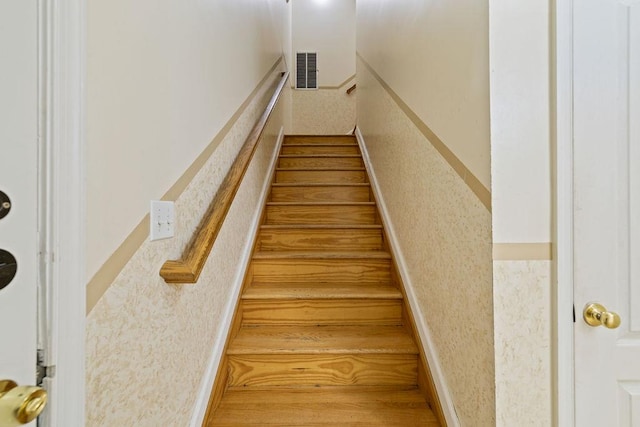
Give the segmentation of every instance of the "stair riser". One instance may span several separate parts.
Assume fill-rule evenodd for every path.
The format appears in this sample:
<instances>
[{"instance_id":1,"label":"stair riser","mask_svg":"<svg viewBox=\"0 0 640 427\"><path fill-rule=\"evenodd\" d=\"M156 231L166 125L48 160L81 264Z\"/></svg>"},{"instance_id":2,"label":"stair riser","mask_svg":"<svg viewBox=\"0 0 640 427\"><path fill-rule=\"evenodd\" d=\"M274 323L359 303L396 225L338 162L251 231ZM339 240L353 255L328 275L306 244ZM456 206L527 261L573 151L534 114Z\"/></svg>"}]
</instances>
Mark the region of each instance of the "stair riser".
<instances>
[{"instance_id":1,"label":"stair riser","mask_svg":"<svg viewBox=\"0 0 640 427\"><path fill-rule=\"evenodd\" d=\"M373 324L384 325L399 325L402 321L402 308L401 303L398 299L384 300L344 300L335 299L331 300L255 300L243 301L243 325L368 325Z\"/></svg>"},{"instance_id":2,"label":"stair riser","mask_svg":"<svg viewBox=\"0 0 640 427\"><path fill-rule=\"evenodd\" d=\"M284 139L283 145L293 145L302 144L306 145L311 144L326 144L349 145L357 144L355 137L351 136L343 135L345 136L332 136L328 137L308 136L286 136Z\"/></svg>"},{"instance_id":3,"label":"stair riser","mask_svg":"<svg viewBox=\"0 0 640 427\"><path fill-rule=\"evenodd\" d=\"M289 389L268 387L267 389L246 388L235 388L230 390L221 409L211 423L202 427L238 427L241 422L244 426L275 427L289 426L374 427L441 427L419 391L411 388L405 390L401 387L385 387L391 390L370 389L366 387L355 387L351 390L345 391L345 387L331 388L311 387L300 387Z\"/></svg>"},{"instance_id":4,"label":"stair riser","mask_svg":"<svg viewBox=\"0 0 640 427\"><path fill-rule=\"evenodd\" d=\"M289 187L273 187L271 191L271 201L276 202L370 202L370 190L368 186L357 186L353 187L345 186L319 186L313 187L303 186L299 187L295 186Z\"/></svg>"},{"instance_id":5,"label":"stair riser","mask_svg":"<svg viewBox=\"0 0 640 427\"><path fill-rule=\"evenodd\" d=\"M281 154L286 155L292 155L301 154L305 155L310 154L331 154L335 155L352 154L359 154L359 149L357 145L316 145L318 146L310 145L282 145Z\"/></svg>"},{"instance_id":6,"label":"stair riser","mask_svg":"<svg viewBox=\"0 0 640 427\"><path fill-rule=\"evenodd\" d=\"M417 357L412 355L299 355L257 355L237 356L229 356L229 365L230 387L301 386L339 386L352 385L367 386L371 385L382 386L414 386L417 381Z\"/></svg>"},{"instance_id":7,"label":"stair riser","mask_svg":"<svg viewBox=\"0 0 640 427\"><path fill-rule=\"evenodd\" d=\"M292 251L310 250L317 251L322 250L345 251L373 251L382 249L382 231L378 229L371 230L345 229L324 230L308 229L281 229L275 230L261 230L259 237L259 247L261 251Z\"/></svg>"},{"instance_id":8,"label":"stair riser","mask_svg":"<svg viewBox=\"0 0 640 427\"><path fill-rule=\"evenodd\" d=\"M370 224L375 224L376 220L376 213L375 206L368 205L364 206L348 206L332 205L321 205L319 206L267 206L266 211L266 224L330 224L337 225Z\"/></svg>"},{"instance_id":9,"label":"stair riser","mask_svg":"<svg viewBox=\"0 0 640 427\"><path fill-rule=\"evenodd\" d=\"M280 158L278 165L279 168L357 168L364 167L363 161L359 158L344 157L332 158L306 157L300 157L286 158Z\"/></svg>"},{"instance_id":10,"label":"stair riser","mask_svg":"<svg viewBox=\"0 0 640 427\"><path fill-rule=\"evenodd\" d=\"M311 170L301 171L281 170L276 172L275 182L280 183L359 183L366 183L366 174L365 170L359 171L329 170L330 171L313 171Z\"/></svg>"},{"instance_id":11,"label":"stair riser","mask_svg":"<svg viewBox=\"0 0 640 427\"><path fill-rule=\"evenodd\" d=\"M343 259L273 259L269 260L252 260L253 280L258 283L322 282L340 283L349 282L376 283L388 284L391 279L390 268L390 261L382 259L363 259L359 260Z\"/></svg>"}]
</instances>

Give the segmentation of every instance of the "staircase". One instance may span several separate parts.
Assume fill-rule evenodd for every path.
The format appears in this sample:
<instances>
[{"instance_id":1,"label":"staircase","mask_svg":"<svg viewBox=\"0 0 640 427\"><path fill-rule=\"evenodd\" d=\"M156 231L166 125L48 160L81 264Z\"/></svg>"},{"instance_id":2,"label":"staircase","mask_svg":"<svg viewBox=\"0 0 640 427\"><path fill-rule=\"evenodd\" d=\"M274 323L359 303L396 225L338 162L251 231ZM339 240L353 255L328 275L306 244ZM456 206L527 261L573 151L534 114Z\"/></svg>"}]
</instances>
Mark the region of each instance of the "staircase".
<instances>
[{"instance_id":1,"label":"staircase","mask_svg":"<svg viewBox=\"0 0 640 427\"><path fill-rule=\"evenodd\" d=\"M356 140L350 136L317 137L285 136L252 259L204 425L213 426L441 426L433 411L432 387L424 359L416 343L413 324L399 283Z\"/></svg>"}]
</instances>

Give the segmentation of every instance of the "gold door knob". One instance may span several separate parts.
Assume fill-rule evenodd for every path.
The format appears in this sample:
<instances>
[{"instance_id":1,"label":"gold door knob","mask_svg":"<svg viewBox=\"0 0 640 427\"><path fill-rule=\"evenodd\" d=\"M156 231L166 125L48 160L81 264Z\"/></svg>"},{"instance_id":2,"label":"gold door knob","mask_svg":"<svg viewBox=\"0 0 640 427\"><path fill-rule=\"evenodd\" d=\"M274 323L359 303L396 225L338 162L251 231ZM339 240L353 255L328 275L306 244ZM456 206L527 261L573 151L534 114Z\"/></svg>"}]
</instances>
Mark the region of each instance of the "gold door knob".
<instances>
[{"instance_id":1,"label":"gold door knob","mask_svg":"<svg viewBox=\"0 0 640 427\"><path fill-rule=\"evenodd\" d=\"M617 328L621 323L621 317L616 313L607 311L605 307L597 303L590 303L585 306L583 313L583 318L587 324L594 327L601 326L605 326L606 328L613 329Z\"/></svg>"},{"instance_id":2,"label":"gold door knob","mask_svg":"<svg viewBox=\"0 0 640 427\"><path fill-rule=\"evenodd\" d=\"M0 380L0 426L5 427L11 427L26 424L37 418L43 410L47 402L47 392L43 388L34 386L18 386L13 380Z\"/></svg>"}]
</instances>

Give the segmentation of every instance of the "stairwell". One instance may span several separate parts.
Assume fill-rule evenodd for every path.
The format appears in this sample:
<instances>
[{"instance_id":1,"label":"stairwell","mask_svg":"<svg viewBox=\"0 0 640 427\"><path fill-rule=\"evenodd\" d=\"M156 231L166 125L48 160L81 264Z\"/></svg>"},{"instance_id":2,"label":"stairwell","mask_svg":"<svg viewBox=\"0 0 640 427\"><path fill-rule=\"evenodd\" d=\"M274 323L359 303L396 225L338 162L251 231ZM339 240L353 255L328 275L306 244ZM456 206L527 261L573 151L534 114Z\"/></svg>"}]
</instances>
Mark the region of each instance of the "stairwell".
<instances>
[{"instance_id":1,"label":"stairwell","mask_svg":"<svg viewBox=\"0 0 640 427\"><path fill-rule=\"evenodd\" d=\"M204 425L215 426L438 426L437 406L424 357L417 342L414 325L386 240L357 141L351 136L314 137L304 136L287 136L283 143L261 226Z\"/></svg>"}]
</instances>

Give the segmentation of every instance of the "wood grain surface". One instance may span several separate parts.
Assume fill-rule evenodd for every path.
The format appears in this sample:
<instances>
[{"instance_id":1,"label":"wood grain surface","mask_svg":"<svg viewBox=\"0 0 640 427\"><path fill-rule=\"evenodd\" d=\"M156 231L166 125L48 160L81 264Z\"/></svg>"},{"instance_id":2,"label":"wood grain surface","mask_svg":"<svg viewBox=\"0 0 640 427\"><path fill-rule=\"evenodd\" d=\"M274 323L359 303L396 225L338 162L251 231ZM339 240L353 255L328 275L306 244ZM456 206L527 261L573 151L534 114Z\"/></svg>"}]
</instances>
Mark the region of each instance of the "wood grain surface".
<instances>
[{"instance_id":1,"label":"wood grain surface","mask_svg":"<svg viewBox=\"0 0 640 427\"><path fill-rule=\"evenodd\" d=\"M406 300L385 236L355 138L351 136L287 136L284 141L252 257L236 312L235 327L228 341L223 359L224 371L216 382L205 426L444 426L441 410L433 411L428 402L439 402L431 396L434 390Z\"/></svg>"}]
</instances>

